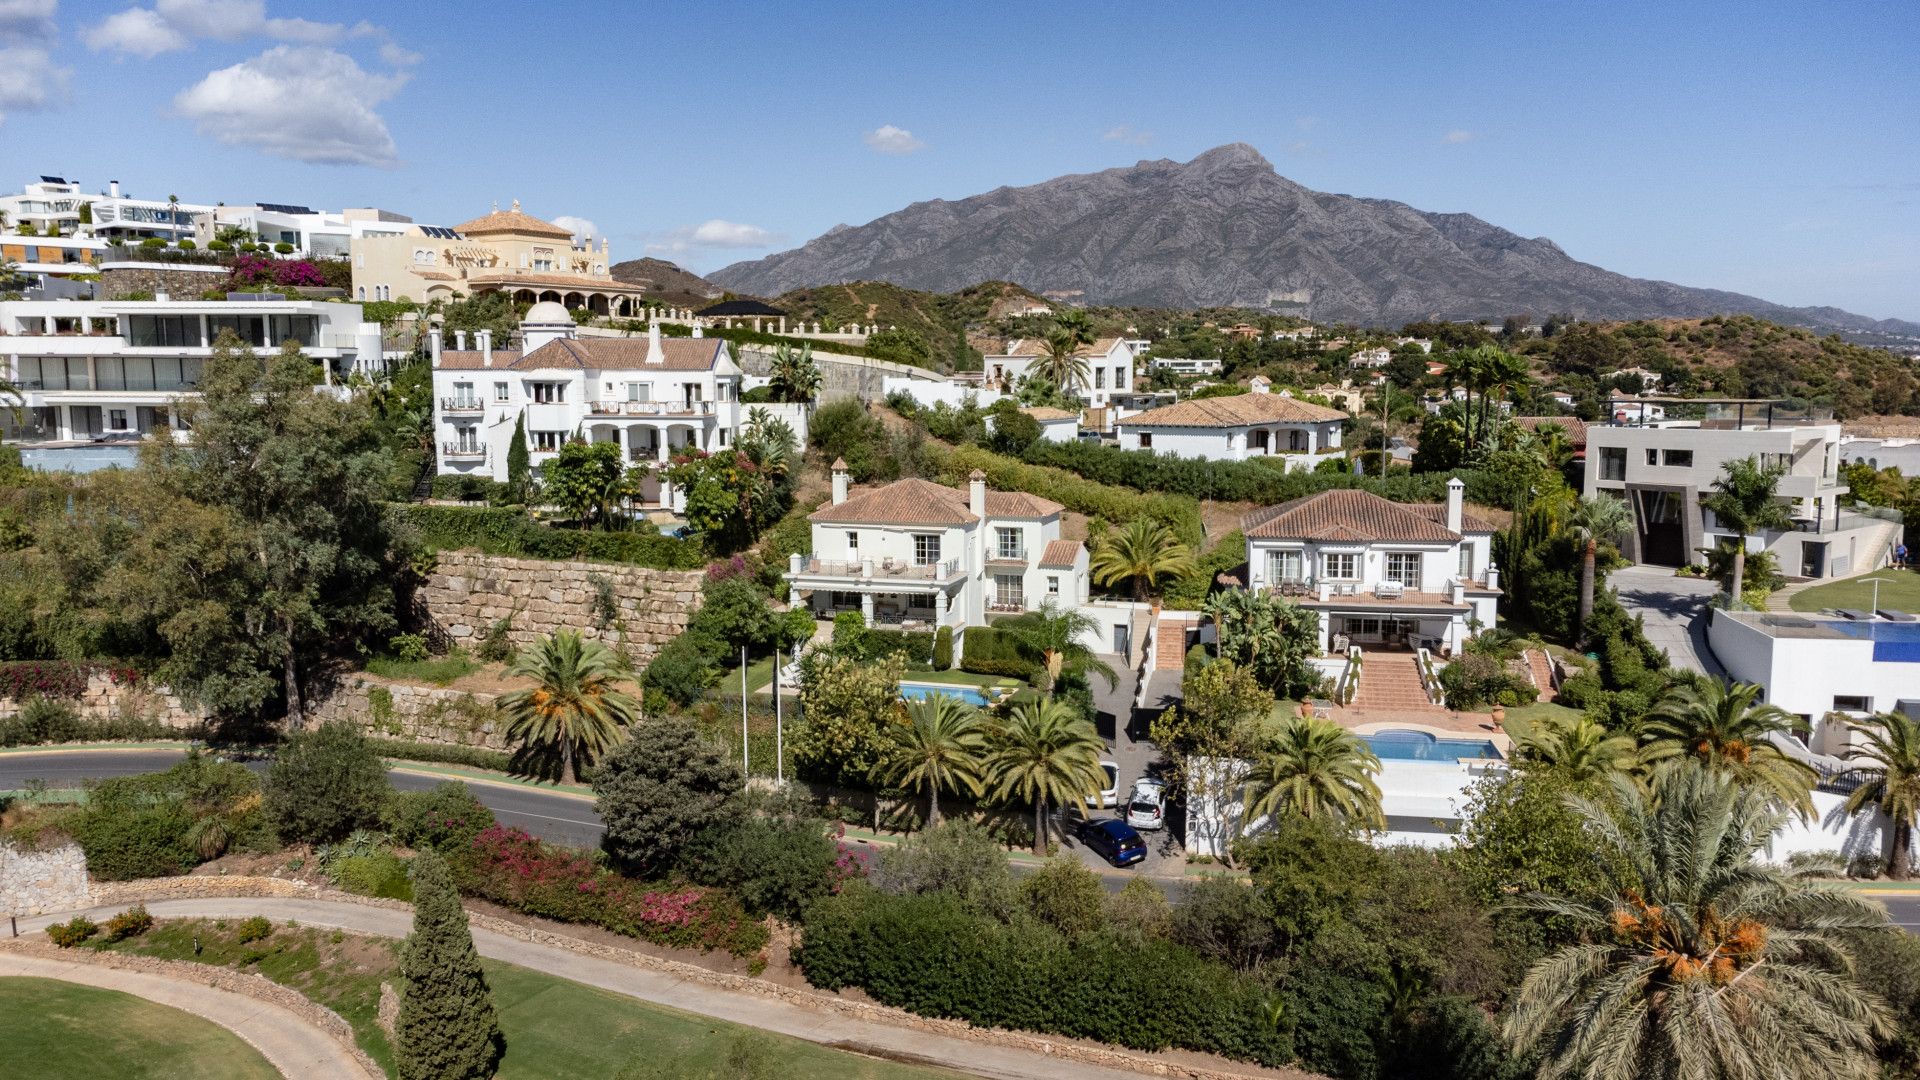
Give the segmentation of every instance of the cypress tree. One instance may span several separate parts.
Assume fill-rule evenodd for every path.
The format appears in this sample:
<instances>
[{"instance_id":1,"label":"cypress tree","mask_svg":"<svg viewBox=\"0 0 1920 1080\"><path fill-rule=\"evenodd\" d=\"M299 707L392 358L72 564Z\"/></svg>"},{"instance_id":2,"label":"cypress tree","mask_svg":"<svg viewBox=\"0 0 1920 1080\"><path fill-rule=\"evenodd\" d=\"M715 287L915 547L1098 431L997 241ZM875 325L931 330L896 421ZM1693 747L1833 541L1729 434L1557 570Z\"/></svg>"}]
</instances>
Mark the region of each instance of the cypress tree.
<instances>
[{"instance_id":1,"label":"cypress tree","mask_svg":"<svg viewBox=\"0 0 1920 1080\"><path fill-rule=\"evenodd\" d=\"M523 409L517 417L512 439L507 454L507 479L516 499L523 502L527 500L530 477L530 456L526 441L525 416Z\"/></svg>"},{"instance_id":2,"label":"cypress tree","mask_svg":"<svg viewBox=\"0 0 1920 1080\"><path fill-rule=\"evenodd\" d=\"M442 856L425 850L413 860L415 907L413 930L402 951L400 969L403 982L400 1007L395 1025L396 1057L400 1080L483 1080L494 1075L504 1044L489 990L451 874Z\"/></svg>"}]
</instances>

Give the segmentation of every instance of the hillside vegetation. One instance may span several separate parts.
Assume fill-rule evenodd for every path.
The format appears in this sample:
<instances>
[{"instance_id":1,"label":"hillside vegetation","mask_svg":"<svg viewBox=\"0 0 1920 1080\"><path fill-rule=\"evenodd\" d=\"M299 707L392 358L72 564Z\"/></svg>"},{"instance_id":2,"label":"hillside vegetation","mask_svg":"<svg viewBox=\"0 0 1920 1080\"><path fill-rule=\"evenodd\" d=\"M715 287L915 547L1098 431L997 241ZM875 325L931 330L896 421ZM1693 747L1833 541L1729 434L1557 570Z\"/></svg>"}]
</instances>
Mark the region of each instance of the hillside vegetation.
<instances>
[{"instance_id":1,"label":"hillside vegetation","mask_svg":"<svg viewBox=\"0 0 1920 1080\"><path fill-rule=\"evenodd\" d=\"M1045 302L1019 286L1006 282L985 282L951 294L924 292L873 280L795 290L781 295L770 302L797 318L829 324L874 323L904 332L893 337L917 335L925 360L920 361L940 370L980 370L982 355L965 340L968 328L989 325L1020 304ZM905 351L912 351L913 341L901 341Z\"/></svg>"}]
</instances>

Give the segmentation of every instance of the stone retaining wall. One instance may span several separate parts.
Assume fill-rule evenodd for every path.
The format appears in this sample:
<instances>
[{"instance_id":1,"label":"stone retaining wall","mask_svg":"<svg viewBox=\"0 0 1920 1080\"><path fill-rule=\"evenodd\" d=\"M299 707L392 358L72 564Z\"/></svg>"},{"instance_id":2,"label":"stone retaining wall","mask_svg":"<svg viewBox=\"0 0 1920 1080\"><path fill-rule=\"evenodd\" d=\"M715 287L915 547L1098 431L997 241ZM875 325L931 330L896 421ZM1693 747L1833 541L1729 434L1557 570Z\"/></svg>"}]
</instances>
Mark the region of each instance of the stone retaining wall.
<instances>
[{"instance_id":1,"label":"stone retaining wall","mask_svg":"<svg viewBox=\"0 0 1920 1080\"><path fill-rule=\"evenodd\" d=\"M454 643L475 646L502 617L511 619L510 639L518 646L565 627L625 649L637 666L646 664L666 642L682 633L701 600L702 571L669 571L602 563L541 561L463 551L443 551L420 594L429 617ZM610 592L614 610L610 621L598 609L602 582Z\"/></svg>"},{"instance_id":2,"label":"stone retaining wall","mask_svg":"<svg viewBox=\"0 0 1920 1080\"><path fill-rule=\"evenodd\" d=\"M80 909L91 905L86 858L79 846L70 843L44 851L25 850L0 841L0 914L23 916Z\"/></svg>"},{"instance_id":3,"label":"stone retaining wall","mask_svg":"<svg viewBox=\"0 0 1920 1080\"><path fill-rule=\"evenodd\" d=\"M393 682L359 672L343 678L328 696L308 702L312 723L345 722L371 735L427 744L468 746L508 752L516 748L504 735L504 722L492 704L497 695Z\"/></svg>"},{"instance_id":4,"label":"stone retaining wall","mask_svg":"<svg viewBox=\"0 0 1920 1080\"><path fill-rule=\"evenodd\" d=\"M165 687L152 684L119 684L102 671L88 674L85 688L79 698L71 702L84 719L103 720L119 716L139 716L153 718L171 728L184 729L196 727L206 722L205 714L186 706L180 698ZM20 703L6 698L0 698L0 717L11 717L19 711Z\"/></svg>"},{"instance_id":5,"label":"stone retaining wall","mask_svg":"<svg viewBox=\"0 0 1920 1080\"><path fill-rule=\"evenodd\" d=\"M322 1030L354 1058L369 1078L386 1076L384 1070L359 1047L350 1024L342 1017L299 992L260 975L207 964L88 949L63 949L48 943L23 939L8 946L20 952L58 960L156 975L175 980L195 983L277 1005Z\"/></svg>"},{"instance_id":6,"label":"stone retaining wall","mask_svg":"<svg viewBox=\"0 0 1920 1080\"><path fill-rule=\"evenodd\" d=\"M164 293L174 300L198 300L203 292L213 289L224 289L229 271L225 266L207 266L195 269L180 268L122 267L106 264L100 269L100 298L104 300L120 300L138 292L158 294Z\"/></svg>"}]
</instances>

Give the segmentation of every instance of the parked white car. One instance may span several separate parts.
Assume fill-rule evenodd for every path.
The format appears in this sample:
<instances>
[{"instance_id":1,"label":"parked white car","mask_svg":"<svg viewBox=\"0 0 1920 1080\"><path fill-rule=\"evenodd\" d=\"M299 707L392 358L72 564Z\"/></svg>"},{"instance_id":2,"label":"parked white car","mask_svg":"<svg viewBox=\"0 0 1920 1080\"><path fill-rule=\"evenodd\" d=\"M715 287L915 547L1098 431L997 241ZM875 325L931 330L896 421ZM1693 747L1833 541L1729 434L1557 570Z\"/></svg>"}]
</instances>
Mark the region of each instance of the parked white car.
<instances>
[{"instance_id":1,"label":"parked white car","mask_svg":"<svg viewBox=\"0 0 1920 1080\"><path fill-rule=\"evenodd\" d=\"M1128 824L1138 830L1156 830L1164 828L1167 806L1165 783L1156 779L1141 777L1134 782L1126 807L1125 818Z\"/></svg>"},{"instance_id":2,"label":"parked white car","mask_svg":"<svg viewBox=\"0 0 1920 1080\"><path fill-rule=\"evenodd\" d=\"M1083 798L1087 807L1099 809L1116 807L1120 769L1116 761L1102 760L1099 764L1105 778L1102 789L1098 794L1089 794Z\"/></svg>"}]
</instances>

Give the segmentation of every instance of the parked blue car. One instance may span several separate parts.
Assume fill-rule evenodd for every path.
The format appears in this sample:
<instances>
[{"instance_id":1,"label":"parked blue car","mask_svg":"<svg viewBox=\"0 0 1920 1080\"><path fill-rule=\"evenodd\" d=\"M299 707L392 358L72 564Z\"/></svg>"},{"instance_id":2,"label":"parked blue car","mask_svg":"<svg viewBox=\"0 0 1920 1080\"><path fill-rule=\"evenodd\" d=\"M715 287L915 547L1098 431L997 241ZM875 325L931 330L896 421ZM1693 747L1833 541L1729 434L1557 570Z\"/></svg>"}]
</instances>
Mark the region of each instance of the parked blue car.
<instances>
[{"instance_id":1,"label":"parked blue car","mask_svg":"<svg viewBox=\"0 0 1920 1080\"><path fill-rule=\"evenodd\" d=\"M1147 856L1147 845L1139 833L1125 822L1113 818L1090 823L1086 828L1083 839L1089 847L1116 866L1129 866L1144 861Z\"/></svg>"}]
</instances>

